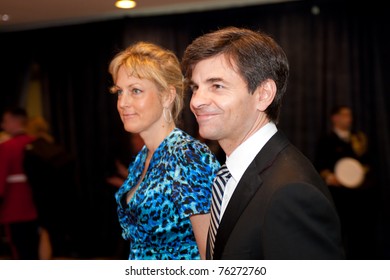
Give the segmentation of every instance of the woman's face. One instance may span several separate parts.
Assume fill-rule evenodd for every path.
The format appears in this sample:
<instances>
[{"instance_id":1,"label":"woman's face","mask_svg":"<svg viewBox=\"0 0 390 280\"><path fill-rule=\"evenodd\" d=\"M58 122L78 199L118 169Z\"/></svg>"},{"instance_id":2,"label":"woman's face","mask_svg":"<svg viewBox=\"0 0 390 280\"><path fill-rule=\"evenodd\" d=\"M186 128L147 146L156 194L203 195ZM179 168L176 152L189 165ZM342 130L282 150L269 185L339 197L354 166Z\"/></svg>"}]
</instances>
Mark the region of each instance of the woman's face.
<instances>
[{"instance_id":1,"label":"woman's face","mask_svg":"<svg viewBox=\"0 0 390 280\"><path fill-rule=\"evenodd\" d=\"M116 84L118 91L117 109L126 131L133 133L142 133L148 131L152 131L158 128L163 121L163 106L161 100L160 93L156 86L152 81L131 76L130 77L126 71L126 67L121 66L118 72Z\"/></svg>"}]
</instances>

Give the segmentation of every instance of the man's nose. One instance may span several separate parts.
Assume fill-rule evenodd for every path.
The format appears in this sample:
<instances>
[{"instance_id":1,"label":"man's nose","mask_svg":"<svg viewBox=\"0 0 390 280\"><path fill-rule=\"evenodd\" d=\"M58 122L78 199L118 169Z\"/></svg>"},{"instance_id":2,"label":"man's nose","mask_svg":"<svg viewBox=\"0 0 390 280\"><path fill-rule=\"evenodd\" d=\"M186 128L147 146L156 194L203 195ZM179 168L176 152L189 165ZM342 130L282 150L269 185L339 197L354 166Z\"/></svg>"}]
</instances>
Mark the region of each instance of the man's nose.
<instances>
[{"instance_id":1,"label":"man's nose","mask_svg":"<svg viewBox=\"0 0 390 280\"><path fill-rule=\"evenodd\" d=\"M209 101L209 96L206 89L204 88L198 87L192 94L190 103L192 107L197 108L202 106L208 103Z\"/></svg>"}]
</instances>

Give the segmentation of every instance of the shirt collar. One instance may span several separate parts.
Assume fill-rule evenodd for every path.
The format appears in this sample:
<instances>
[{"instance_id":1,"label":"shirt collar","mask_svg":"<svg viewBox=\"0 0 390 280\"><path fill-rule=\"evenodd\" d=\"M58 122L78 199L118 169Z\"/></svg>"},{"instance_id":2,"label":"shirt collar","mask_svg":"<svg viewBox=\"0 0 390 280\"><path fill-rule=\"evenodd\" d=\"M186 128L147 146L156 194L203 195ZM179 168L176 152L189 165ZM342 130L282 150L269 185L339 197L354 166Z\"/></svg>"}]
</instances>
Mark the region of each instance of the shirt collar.
<instances>
[{"instance_id":1,"label":"shirt collar","mask_svg":"<svg viewBox=\"0 0 390 280\"><path fill-rule=\"evenodd\" d=\"M236 182L238 182L241 178L247 168L256 156L267 142L277 131L277 126L272 122L270 122L261 128L235 149L231 155L226 157L226 164L229 170Z\"/></svg>"},{"instance_id":2,"label":"shirt collar","mask_svg":"<svg viewBox=\"0 0 390 280\"><path fill-rule=\"evenodd\" d=\"M334 133L341 139L347 142L349 141L350 137L350 131L346 130L342 130L337 128L334 128Z\"/></svg>"}]
</instances>

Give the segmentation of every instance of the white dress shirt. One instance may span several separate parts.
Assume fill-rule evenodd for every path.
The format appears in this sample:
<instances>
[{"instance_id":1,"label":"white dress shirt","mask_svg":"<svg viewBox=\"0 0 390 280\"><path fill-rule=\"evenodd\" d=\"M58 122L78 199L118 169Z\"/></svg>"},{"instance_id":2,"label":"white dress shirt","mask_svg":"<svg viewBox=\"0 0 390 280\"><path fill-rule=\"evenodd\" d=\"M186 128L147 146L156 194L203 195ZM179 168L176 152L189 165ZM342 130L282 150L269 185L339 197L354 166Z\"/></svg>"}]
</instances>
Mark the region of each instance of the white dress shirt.
<instances>
[{"instance_id":1,"label":"white dress shirt","mask_svg":"<svg viewBox=\"0 0 390 280\"><path fill-rule=\"evenodd\" d=\"M232 176L227 183L225 189L223 196L221 208L220 219L221 219L224 213L229 201L233 194L236 188L238 183L246 170L255 157L260 151L267 142L277 131L277 126L272 122L270 122L264 126L256 132L249 138L234 150L232 154L228 157L226 157L226 164Z\"/></svg>"}]
</instances>

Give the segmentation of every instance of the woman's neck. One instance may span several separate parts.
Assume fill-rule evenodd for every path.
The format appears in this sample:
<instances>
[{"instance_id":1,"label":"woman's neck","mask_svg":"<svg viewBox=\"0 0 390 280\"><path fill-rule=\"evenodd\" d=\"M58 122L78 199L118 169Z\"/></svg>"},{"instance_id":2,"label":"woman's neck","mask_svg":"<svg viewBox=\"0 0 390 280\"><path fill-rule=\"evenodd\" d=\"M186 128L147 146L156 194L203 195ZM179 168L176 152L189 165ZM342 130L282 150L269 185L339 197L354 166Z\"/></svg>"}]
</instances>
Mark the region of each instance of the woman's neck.
<instances>
[{"instance_id":1,"label":"woman's neck","mask_svg":"<svg viewBox=\"0 0 390 280\"><path fill-rule=\"evenodd\" d=\"M145 132L140 134L148 150L148 155L149 153L153 154L155 150L159 147L162 142L173 130L176 126L172 123L167 126L163 127L158 131L153 131Z\"/></svg>"}]
</instances>

